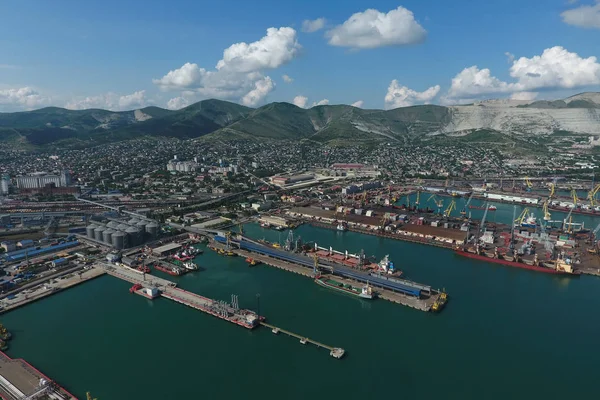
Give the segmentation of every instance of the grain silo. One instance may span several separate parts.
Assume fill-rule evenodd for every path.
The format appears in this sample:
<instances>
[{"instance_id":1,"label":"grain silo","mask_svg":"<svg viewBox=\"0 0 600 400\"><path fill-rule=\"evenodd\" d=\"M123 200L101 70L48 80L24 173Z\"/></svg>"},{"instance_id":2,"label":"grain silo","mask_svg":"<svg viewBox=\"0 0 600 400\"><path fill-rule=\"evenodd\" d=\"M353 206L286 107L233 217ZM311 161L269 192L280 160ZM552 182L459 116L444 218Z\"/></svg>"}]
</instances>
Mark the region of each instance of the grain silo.
<instances>
[{"instance_id":1,"label":"grain silo","mask_svg":"<svg viewBox=\"0 0 600 400\"><path fill-rule=\"evenodd\" d=\"M91 224L86 227L86 233L87 237L91 239L95 239L95 229L99 226L92 224Z\"/></svg>"},{"instance_id":2,"label":"grain silo","mask_svg":"<svg viewBox=\"0 0 600 400\"><path fill-rule=\"evenodd\" d=\"M148 236L146 232L146 225L150 222L142 220L136 224L137 228L139 229L140 243L140 244L144 242L147 236Z\"/></svg>"},{"instance_id":3,"label":"grain silo","mask_svg":"<svg viewBox=\"0 0 600 400\"><path fill-rule=\"evenodd\" d=\"M149 237L155 238L158 234L158 230L159 228L157 223L151 222L152 223L147 224L145 228L146 232L151 236Z\"/></svg>"},{"instance_id":4,"label":"grain silo","mask_svg":"<svg viewBox=\"0 0 600 400\"><path fill-rule=\"evenodd\" d=\"M119 223L115 221L111 221L107 223L107 227L113 229L113 230L118 228L119 224Z\"/></svg>"},{"instance_id":5,"label":"grain silo","mask_svg":"<svg viewBox=\"0 0 600 400\"><path fill-rule=\"evenodd\" d=\"M107 228L107 229L103 231L103 242L107 244L108 245L112 245L112 235L115 231L112 229L111 228Z\"/></svg>"},{"instance_id":6,"label":"grain silo","mask_svg":"<svg viewBox=\"0 0 600 400\"><path fill-rule=\"evenodd\" d=\"M127 223L127 224L135 226L140 220L136 218L134 218L130 219Z\"/></svg>"},{"instance_id":7,"label":"grain silo","mask_svg":"<svg viewBox=\"0 0 600 400\"><path fill-rule=\"evenodd\" d=\"M94 231L95 240L102 242L103 238L103 233L106 228L102 226L98 226Z\"/></svg>"},{"instance_id":8,"label":"grain silo","mask_svg":"<svg viewBox=\"0 0 600 400\"><path fill-rule=\"evenodd\" d=\"M121 250L125 248L125 243L126 235L125 233L120 231L116 231L111 235L112 243L113 247L116 249Z\"/></svg>"},{"instance_id":9,"label":"grain silo","mask_svg":"<svg viewBox=\"0 0 600 400\"><path fill-rule=\"evenodd\" d=\"M117 230L125 232L129 227L130 226L124 223L120 224L116 229L119 229Z\"/></svg>"},{"instance_id":10,"label":"grain silo","mask_svg":"<svg viewBox=\"0 0 600 400\"><path fill-rule=\"evenodd\" d=\"M135 246L139 244L140 242L140 231L135 227L130 227L124 232L126 233L128 238L128 242L130 246Z\"/></svg>"}]
</instances>

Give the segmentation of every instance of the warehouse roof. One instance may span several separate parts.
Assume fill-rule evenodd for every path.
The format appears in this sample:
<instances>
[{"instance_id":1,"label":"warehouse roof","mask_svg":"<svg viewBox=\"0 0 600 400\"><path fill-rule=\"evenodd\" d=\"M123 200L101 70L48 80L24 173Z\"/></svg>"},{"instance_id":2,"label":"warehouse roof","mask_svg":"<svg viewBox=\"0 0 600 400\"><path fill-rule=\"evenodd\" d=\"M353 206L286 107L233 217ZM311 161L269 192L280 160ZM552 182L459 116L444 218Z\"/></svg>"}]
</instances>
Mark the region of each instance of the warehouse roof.
<instances>
[{"instance_id":1,"label":"warehouse roof","mask_svg":"<svg viewBox=\"0 0 600 400\"><path fill-rule=\"evenodd\" d=\"M175 243L170 243L153 249L154 254L160 254L167 253L171 251L175 250L181 247L181 244Z\"/></svg>"}]
</instances>

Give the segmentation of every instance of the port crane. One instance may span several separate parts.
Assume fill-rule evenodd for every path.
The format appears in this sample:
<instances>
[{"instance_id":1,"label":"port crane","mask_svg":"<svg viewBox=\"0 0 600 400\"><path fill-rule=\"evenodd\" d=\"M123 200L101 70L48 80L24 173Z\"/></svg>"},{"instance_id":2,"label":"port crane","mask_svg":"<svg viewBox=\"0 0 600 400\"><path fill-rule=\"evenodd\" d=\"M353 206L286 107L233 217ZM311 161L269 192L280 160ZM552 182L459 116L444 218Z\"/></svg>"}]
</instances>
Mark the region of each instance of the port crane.
<instances>
[{"instance_id":1,"label":"port crane","mask_svg":"<svg viewBox=\"0 0 600 400\"><path fill-rule=\"evenodd\" d=\"M488 206L488 202L486 202L484 206L485 208L485 210L482 218L480 222L479 229L479 233L481 236L485 230L485 223L487 216L489 208Z\"/></svg>"},{"instance_id":2,"label":"port crane","mask_svg":"<svg viewBox=\"0 0 600 400\"><path fill-rule=\"evenodd\" d=\"M546 221L550 221L551 219L551 215L548 209L548 206L549 200L546 200L543 204L543 209L544 215L543 219Z\"/></svg>"},{"instance_id":3,"label":"port crane","mask_svg":"<svg viewBox=\"0 0 600 400\"><path fill-rule=\"evenodd\" d=\"M466 215L466 210L468 207L473 197L475 192L472 192L464 206L464 207L460 213L463 215ZM487 207L486 210L487 212Z\"/></svg>"},{"instance_id":4,"label":"port crane","mask_svg":"<svg viewBox=\"0 0 600 400\"><path fill-rule=\"evenodd\" d=\"M514 219L514 223L518 225L519 225L523 224L529 212L529 210L528 208L524 208L518 218ZM516 208L515 209L516 211Z\"/></svg>"},{"instance_id":5,"label":"port crane","mask_svg":"<svg viewBox=\"0 0 600 400\"><path fill-rule=\"evenodd\" d=\"M530 192L533 186L532 182L530 181L529 177L525 177L524 179L526 186L526 191Z\"/></svg>"},{"instance_id":6,"label":"port crane","mask_svg":"<svg viewBox=\"0 0 600 400\"><path fill-rule=\"evenodd\" d=\"M515 225L513 222L511 229L511 237L509 247L512 253L514 250L514 235ZM516 217L516 206L517 205L513 206L513 221L516 221L515 215Z\"/></svg>"},{"instance_id":7,"label":"port crane","mask_svg":"<svg viewBox=\"0 0 600 400\"><path fill-rule=\"evenodd\" d=\"M88 393L87 391L86 396L86 400L97 400L97 398L94 398L89 391Z\"/></svg>"},{"instance_id":8,"label":"port crane","mask_svg":"<svg viewBox=\"0 0 600 400\"><path fill-rule=\"evenodd\" d=\"M420 190L417 190L417 194L416 199L414 205L415 203L415 208L418 208L418 206L420 202Z\"/></svg>"},{"instance_id":9,"label":"port crane","mask_svg":"<svg viewBox=\"0 0 600 400\"><path fill-rule=\"evenodd\" d=\"M549 192L548 201L550 201L552 199L555 193L555 184L553 181L551 184L550 182L549 188L550 194Z\"/></svg>"},{"instance_id":10,"label":"port crane","mask_svg":"<svg viewBox=\"0 0 600 400\"><path fill-rule=\"evenodd\" d=\"M443 200L438 200L435 194L433 194L428 198L428 202L432 200L433 200L434 203L437 209L437 213L440 214L441 214L441 210L443 207Z\"/></svg>"},{"instance_id":11,"label":"port crane","mask_svg":"<svg viewBox=\"0 0 600 400\"><path fill-rule=\"evenodd\" d=\"M600 189L600 184L597 184L592 190L588 192L588 196L587 198L590 203L591 208L592 207L594 207L597 205L596 200L596 196L598 192Z\"/></svg>"},{"instance_id":12,"label":"port crane","mask_svg":"<svg viewBox=\"0 0 600 400\"><path fill-rule=\"evenodd\" d=\"M451 202L444 212L444 216L447 217L449 217L452 211L456 209L456 202L453 198Z\"/></svg>"},{"instance_id":13,"label":"port crane","mask_svg":"<svg viewBox=\"0 0 600 400\"><path fill-rule=\"evenodd\" d=\"M563 224L563 228L564 230L564 225L566 225L568 220L568 227L567 232L571 232L572 219L572 215L573 211L577 206L578 199L576 190L572 188L571 193L573 200L573 206L569 211L569 212L564 220Z\"/></svg>"}]
</instances>

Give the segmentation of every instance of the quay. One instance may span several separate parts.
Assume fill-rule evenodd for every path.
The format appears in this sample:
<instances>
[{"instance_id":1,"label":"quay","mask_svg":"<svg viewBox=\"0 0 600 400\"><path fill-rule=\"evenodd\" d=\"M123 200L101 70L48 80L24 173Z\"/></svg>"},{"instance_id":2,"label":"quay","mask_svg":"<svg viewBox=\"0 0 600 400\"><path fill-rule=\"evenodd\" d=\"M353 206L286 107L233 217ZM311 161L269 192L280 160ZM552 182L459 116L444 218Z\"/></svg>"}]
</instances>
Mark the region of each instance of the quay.
<instances>
[{"instance_id":1,"label":"quay","mask_svg":"<svg viewBox=\"0 0 600 400\"><path fill-rule=\"evenodd\" d=\"M379 298L426 312L431 311L434 304L439 300L441 293L432 289L428 286L400 279L393 280L382 277L373 276L361 271L346 267L336 265L320 260L318 267L332 275L334 279L344 283L356 282L367 283L376 289ZM269 248L245 238L240 241L232 241L231 251L242 257L250 257L267 265L314 279L314 261L311 257L300 254L291 253L283 250ZM226 239L215 235L214 247L223 248L222 240Z\"/></svg>"},{"instance_id":2,"label":"quay","mask_svg":"<svg viewBox=\"0 0 600 400\"><path fill-rule=\"evenodd\" d=\"M0 315L26 305L82 283L96 278L105 274L105 270L100 268L91 268L83 271L72 270L72 271L65 273L63 271L61 276L54 276L50 277L43 282L36 282L35 286L21 290L14 294L7 296L0 300Z\"/></svg>"},{"instance_id":3,"label":"quay","mask_svg":"<svg viewBox=\"0 0 600 400\"><path fill-rule=\"evenodd\" d=\"M272 330L272 333L277 334L281 332L282 333L300 340L300 344L307 344L307 343L315 345L315 346L329 350L331 356L337 359L339 359L343 357L345 353L345 349L341 348L332 347L311 339L283 329L267 323L265 322L260 322L260 325L264 326Z\"/></svg>"},{"instance_id":4,"label":"quay","mask_svg":"<svg viewBox=\"0 0 600 400\"><path fill-rule=\"evenodd\" d=\"M107 274L134 284L132 293L141 294L147 298L154 298L146 294L138 293L141 288L155 288L160 296L198 310L248 329L253 329L261 325L269 327L275 332L281 332L300 339L303 344L310 343L329 350L332 357L340 359L345 353L344 349L328 346L321 343L271 325L264 322L265 318L252 311L239 308L237 296L233 295L231 304L221 301L214 300L176 287L176 283L129 268L103 263L98 263L99 268L103 268Z\"/></svg>"},{"instance_id":5,"label":"quay","mask_svg":"<svg viewBox=\"0 0 600 400\"><path fill-rule=\"evenodd\" d=\"M39 399L76 400L78 399L38 370L30 364L21 359L13 359L4 353L0 351L0 398L6 400Z\"/></svg>"}]
</instances>

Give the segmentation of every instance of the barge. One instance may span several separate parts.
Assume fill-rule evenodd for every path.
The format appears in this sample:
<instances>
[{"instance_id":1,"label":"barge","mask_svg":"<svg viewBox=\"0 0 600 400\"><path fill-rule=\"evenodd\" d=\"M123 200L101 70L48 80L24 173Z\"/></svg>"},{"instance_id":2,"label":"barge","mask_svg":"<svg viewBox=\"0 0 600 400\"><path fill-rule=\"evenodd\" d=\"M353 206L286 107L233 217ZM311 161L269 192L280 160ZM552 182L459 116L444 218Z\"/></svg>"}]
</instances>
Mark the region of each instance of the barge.
<instances>
[{"instance_id":1,"label":"barge","mask_svg":"<svg viewBox=\"0 0 600 400\"><path fill-rule=\"evenodd\" d=\"M362 286L362 288L355 287L349 284L344 284L340 282L333 280L319 274L315 279L315 283L321 286L357 297L365 299L374 299L374 294L371 287L368 283Z\"/></svg>"}]
</instances>

